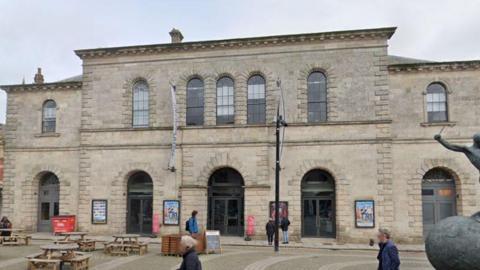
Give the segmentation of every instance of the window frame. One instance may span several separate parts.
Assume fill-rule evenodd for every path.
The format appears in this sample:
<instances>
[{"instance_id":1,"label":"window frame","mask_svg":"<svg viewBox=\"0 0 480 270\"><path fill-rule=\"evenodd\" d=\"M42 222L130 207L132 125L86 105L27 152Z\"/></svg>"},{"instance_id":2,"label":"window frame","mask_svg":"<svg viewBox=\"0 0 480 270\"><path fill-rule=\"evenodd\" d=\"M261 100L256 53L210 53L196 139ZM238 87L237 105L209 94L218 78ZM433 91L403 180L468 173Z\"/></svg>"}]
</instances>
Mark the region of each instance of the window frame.
<instances>
[{"instance_id":1,"label":"window frame","mask_svg":"<svg viewBox=\"0 0 480 270\"><path fill-rule=\"evenodd\" d=\"M48 99L43 102L42 109L42 129L41 127L42 134L51 134L56 132L57 125L56 124L57 116L56 112L58 107L57 108L57 103L52 99ZM51 109L53 113L53 117L48 117L48 121L47 118L46 113L46 109ZM50 104L48 103L53 103L53 107L47 108L47 104ZM53 123L53 125L47 125L47 123Z\"/></svg>"},{"instance_id":2,"label":"window frame","mask_svg":"<svg viewBox=\"0 0 480 270\"><path fill-rule=\"evenodd\" d=\"M205 84L203 80L199 77L192 77L187 83L186 87L185 116L185 124L188 126L203 126L205 122ZM198 91L201 90L201 102L201 106L199 105L189 105L189 95L190 91L193 91L196 90ZM190 122L189 119L189 109L201 109L201 117L199 122L194 123L192 123L196 121L194 120ZM199 87L191 87L190 85L194 80L198 80L201 84L201 88ZM200 116L196 116L194 117L198 117Z\"/></svg>"},{"instance_id":3,"label":"window frame","mask_svg":"<svg viewBox=\"0 0 480 270\"><path fill-rule=\"evenodd\" d=\"M427 120L425 122L429 124L435 124L448 123L450 122L449 107L449 92L447 87L444 83L437 81L428 84L425 90L424 95L425 120ZM433 85L439 85L443 90L444 100L445 101L429 101L429 95L440 94L438 93L429 93L429 88ZM443 112L445 116L445 118L440 120L434 120L432 115L431 119L430 112L436 113L434 112ZM444 104L445 110L443 111L429 111L429 106L431 103L432 107L435 105Z\"/></svg>"},{"instance_id":4,"label":"window frame","mask_svg":"<svg viewBox=\"0 0 480 270\"><path fill-rule=\"evenodd\" d=\"M266 79L260 74L254 74L248 78L247 83L247 124L265 124L266 122ZM263 98L259 99L250 98L250 93L252 90L252 94L254 97L258 93L254 92L259 90L252 87L263 85ZM256 78L260 78L263 82L263 84L250 84L251 81ZM254 106L257 110L255 111L251 111ZM258 108L261 108L261 114L259 113ZM258 116L260 117L254 117L254 115ZM252 113L252 118L250 117Z\"/></svg>"},{"instance_id":5,"label":"window frame","mask_svg":"<svg viewBox=\"0 0 480 270\"><path fill-rule=\"evenodd\" d=\"M137 128L144 128L150 126L150 87L146 80L140 79L142 80L137 80L133 83L132 88L132 105L131 109L132 115L132 127ZM146 93L146 99L144 95L141 100L136 100L136 91L141 91L137 87L141 85L144 85L143 93ZM140 116L143 120L143 122L137 123L136 120L141 121L137 117L138 113L143 113L143 115L138 115L139 118ZM142 109L136 108L136 103L142 103ZM145 107L146 104L146 109Z\"/></svg>"},{"instance_id":6,"label":"window frame","mask_svg":"<svg viewBox=\"0 0 480 270\"><path fill-rule=\"evenodd\" d=\"M216 124L219 125L230 125L235 123L235 82L232 77L228 76L222 76L217 80L216 85ZM227 79L231 81L231 85L232 91L231 95L228 92L225 96L223 95L221 96L222 100L222 102L226 99L227 99L227 103L226 105L222 103L222 104L219 103L219 84L223 79ZM226 114L227 120L224 120L220 121L219 116L219 109L220 107L225 108L229 111L231 108L232 112L231 114ZM226 88L227 92L229 91L228 86L222 86L222 88ZM229 102L230 96L232 100L231 104L230 102ZM226 89L222 89L222 95L225 90Z\"/></svg>"},{"instance_id":7,"label":"window frame","mask_svg":"<svg viewBox=\"0 0 480 270\"><path fill-rule=\"evenodd\" d=\"M325 72L318 70L314 70L308 74L306 79L307 87L306 91L307 99L307 122L315 124L316 123L323 123L328 121L328 78ZM323 92L318 92L318 100L314 100L309 93L315 89L311 89L311 84L318 83L321 88L322 81L311 81L311 77L317 73L323 76L324 91L323 95L325 95L323 101L321 97ZM316 104L319 108L319 111L313 111L312 105ZM310 116L314 113L318 113L318 116ZM322 115L323 112L322 107L322 103L324 106L324 115ZM323 89L318 89L321 91Z\"/></svg>"}]
</instances>

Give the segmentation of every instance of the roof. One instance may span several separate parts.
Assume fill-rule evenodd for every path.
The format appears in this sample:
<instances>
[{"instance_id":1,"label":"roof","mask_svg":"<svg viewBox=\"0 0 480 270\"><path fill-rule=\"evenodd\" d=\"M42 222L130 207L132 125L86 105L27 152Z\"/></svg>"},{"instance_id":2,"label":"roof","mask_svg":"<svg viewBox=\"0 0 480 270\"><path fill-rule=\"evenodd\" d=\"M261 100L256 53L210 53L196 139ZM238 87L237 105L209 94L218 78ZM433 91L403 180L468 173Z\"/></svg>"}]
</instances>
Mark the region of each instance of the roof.
<instances>
[{"instance_id":1,"label":"roof","mask_svg":"<svg viewBox=\"0 0 480 270\"><path fill-rule=\"evenodd\" d=\"M70 82L57 82L38 84L26 84L4 85L0 85L0 89L2 89L6 91L6 92L15 91L21 91L42 90L46 90L44 91L51 90L74 90L79 89L83 86L81 81L72 81Z\"/></svg>"},{"instance_id":2,"label":"roof","mask_svg":"<svg viewBox=\"0 0 480 270\"><path fill-rule=\"evenodd\" d=\"M81 74L79 75L78 75L67 78L57 81L56 83L73 82L82 82L83 80L83 75Z\"/></svg>"},{"instance_id":3,"label":"roof","mask_svg":"<svg viewBox=\"0 0 480 270\"><path fill-rule=\"evenodd\" d=\"M413 64L430 63L434 62L434 61L418 59L405 57L401 56L389 55L388 58L388 65L405 64Z\"/></svg>"},{"instance_id":4,"label":"roof","mask_svg":"<svg viewBox=\"0 0 480 270\"><path fill-rule=\"evenodd\" d=\"M149 54L171 52L177 52L197 50L207 50L233 48L245 48L265 46L277 46L290 44L315 42L329 40L345 40L385 38L389 40L394 33L397 27L388 27L384 28L365 29L327 32L311 33L283 35L267 36L216 40L158 44L117 47L89 49L76 50L75 53L82 59L88 58L127 55Z\"/></svg>"},{"instance_id":5,"label":"roof","mask_svg":"<svg viewBox=\"0 0 480 270\"><path fill-rule=\"evenodd\" d=\"M454 61L432 62L422 62L406 63L390 64L387 69L391 72L414 72L437 71L453 71L476 70L480 70L480 60L471 60L469 61Z\"/></svg>"}]
</instances>

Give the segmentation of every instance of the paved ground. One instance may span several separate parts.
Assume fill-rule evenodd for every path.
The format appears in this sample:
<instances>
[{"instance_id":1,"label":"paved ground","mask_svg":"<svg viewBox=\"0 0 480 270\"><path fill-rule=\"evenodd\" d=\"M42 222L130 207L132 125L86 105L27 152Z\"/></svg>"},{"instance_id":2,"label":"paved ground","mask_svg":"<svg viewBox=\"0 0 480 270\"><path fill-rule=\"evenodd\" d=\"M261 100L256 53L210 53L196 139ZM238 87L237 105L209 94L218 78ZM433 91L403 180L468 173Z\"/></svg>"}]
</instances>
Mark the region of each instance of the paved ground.
<instances>
[{"instance_id":1,"label":"paved ground","mask_svg":"<svg viewBox=\"0 0 480 270\"><path fill-rule=\"evenodd\" d=\"M293 270L338 270L342 269L349 270L376 269L376 251L363 251L292 248L282 248L280 254L274 254L271 247L225 246L222 254L204 255L200 256L204 270ZM97 270L141 270L145 269L166 270L176 270L182 258L161 256L159 252L160 246L156 244L151 244L147 256L115 257L105 256L100 249L93 253L90 269ZM33 241L33 245L26 247L0 247L0 270L26 270L26 264L24 256L41 251L38 246L51 242L47 241ZM432 269L423 252L401 252L402 270L415 269Z\"/></svg>"}]
</instances>

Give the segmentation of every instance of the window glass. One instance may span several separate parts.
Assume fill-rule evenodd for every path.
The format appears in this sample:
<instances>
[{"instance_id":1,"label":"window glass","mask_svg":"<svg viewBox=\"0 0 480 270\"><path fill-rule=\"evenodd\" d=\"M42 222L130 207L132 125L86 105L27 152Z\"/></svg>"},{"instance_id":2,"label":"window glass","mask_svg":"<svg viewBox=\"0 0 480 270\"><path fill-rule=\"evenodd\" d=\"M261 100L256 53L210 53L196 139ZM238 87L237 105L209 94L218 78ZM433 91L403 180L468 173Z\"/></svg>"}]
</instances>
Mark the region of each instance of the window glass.
<instances>
[{"instance_id":1,"label":"window glass","mask_svg":"<svg viewBox=\"0 0 480 270\"><path fill-rule=\"evenodd\" d=\"M133 87L133 127L145 127L149 125L149 91L147 83L143 81L138 81L140 82L135 83Z\"/></svg>"},{"instance_id":2,"label":"window glass","mask_svg":"<svg viewBox=\"0 0 480 270\"><path fill-rule=\"evenodd\" d=\"M323 73L319 72L314 72L309 75L307 82L307 88L308 110L308 122L322 122L327 120L327 92L326 77Z\"/></svg>"},{"instance_id":3,"label":"window glass","mask_svg":"<svg viewBox=\"0 0 480 270\"><path fill-rule=\"evenodd\" d=\"M204 85L202 80L196 78L189 81L187 85L187 101L186 124L188 125L203 125L204 121Z\"/></svg>"},{"instance_id":4,"label":"window glass","mask_svg":"<svg viewBox=\"0 0 480 270\"><path fill-rule=\"evenodd\" d=\"M234 89L233 80L228 77L224 77L219 79L217 83L217 124L234 124Z\"/></svg>"},{"instance_id":5,"label":"window glass","mask_svg":"<svg viewBox=\"0 0 480 270\"><path fill-rule=\"evenodd\" d=\"M253 75L248 81L247 86L248 84L247 114L247 123L250 124L265 123L266 116L266 112L265 105L266 107L265 94L265 81L263 77L259 75Z\"/></svg>"},{"instance_id":6,"label":"window glass","mask_svg":"<svg viewBox=\"0 0 480 270\"><path fill-rule=\"evenodd\" d=\"M56 105L55 101L51 100L49 100L44 103L42 113L42 132L45 133L52 133L56 131Z\"/></svg>"},{"instance_id":7,"label":"window glass","mask_svg":"<svg viewBox=\"0 0 480 270\"><path fill-rule=\"evenodd\" d=\"M446 93L447 93L445 88L442 84L438 83L433 83L428 86L427 91L427 98L426 96L427 104L427 108L428 122L443 122L448 121L447 102Z\"/></svg>"}]
</instances>

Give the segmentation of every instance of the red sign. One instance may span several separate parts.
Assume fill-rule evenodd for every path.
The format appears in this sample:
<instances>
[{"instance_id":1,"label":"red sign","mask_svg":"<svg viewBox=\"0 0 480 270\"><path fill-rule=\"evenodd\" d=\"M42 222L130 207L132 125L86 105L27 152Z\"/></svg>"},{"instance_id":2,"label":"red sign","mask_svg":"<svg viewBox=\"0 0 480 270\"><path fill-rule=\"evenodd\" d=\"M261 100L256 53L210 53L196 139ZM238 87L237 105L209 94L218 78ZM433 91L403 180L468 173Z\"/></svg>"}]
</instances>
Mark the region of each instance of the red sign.
<instances>
[{"instance_id":1,"label":"red sign","mask_svg":"<svg viewBox=\"0 0 480 270\"><path fill-rule=\"evenodd\" d=\"M75 231L76 218L75 214L70 216L55 216L51 218L52 227L54 233L73 232Z\"/></svg>"},{"instance_id":2,"label":"red sign","mask_svg":"<svg viewBox=\"0 0 480 270\"><path fill-rule=\"evenodd\" d=\"M255 217L251 215L247 216L247 228L246 232L247 236L253 236L255 233L255 226L254 228L255 222Z\"/></svg>"}]
</instances>

